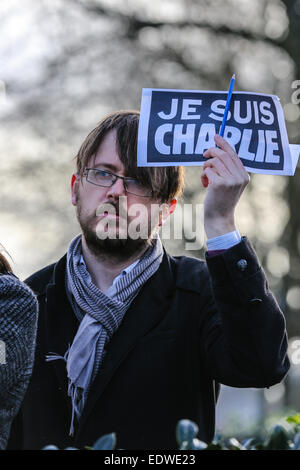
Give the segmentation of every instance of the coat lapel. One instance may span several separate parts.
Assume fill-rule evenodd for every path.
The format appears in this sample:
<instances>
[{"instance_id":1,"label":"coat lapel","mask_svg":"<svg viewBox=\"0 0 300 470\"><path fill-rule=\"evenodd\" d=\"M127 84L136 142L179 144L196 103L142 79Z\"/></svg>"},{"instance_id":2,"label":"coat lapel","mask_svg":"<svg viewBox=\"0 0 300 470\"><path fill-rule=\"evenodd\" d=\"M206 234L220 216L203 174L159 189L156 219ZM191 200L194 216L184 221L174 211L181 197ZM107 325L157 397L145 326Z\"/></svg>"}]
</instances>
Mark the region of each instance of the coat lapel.
<instances>
[{"instance_id":1,"label":"coat lapel","mask_svg":"<svg viewBox=\"0 0 300 470\"><path fill-rule=\"evenodd\" d=\"M86 405L80 420L78 432L92 410L96 402L100 397L119 366L126 358L131 349L133 349L139 338L143 336L157 325L164 316L169 299L174 286L172 273L169 256L165 253L160 266L156 273L150 278L142 288L142 292L134 300L125 315L121 325L112 338L106 355L98 374L95 379L89 394Z\"/></svg>"},{"instance_id":2,"label":"coat lapel","mask_svg":"<svg viewBox=\"0 0 300 470\"><path fill-rule=\"evenodd\" d=\"M51 352L64 356L67 350L72 343L78 328L79 323L68 300L65 287L65 276L66 256L64 256L55 266L51 283L48 286L46 294L46 334L47 354ZM67 394L68 386L67 374L65 361L61 360L55 360L50 362L54 369L67 401L69 409L71 409L70 399Z\"/></svg>"}]
</instances>

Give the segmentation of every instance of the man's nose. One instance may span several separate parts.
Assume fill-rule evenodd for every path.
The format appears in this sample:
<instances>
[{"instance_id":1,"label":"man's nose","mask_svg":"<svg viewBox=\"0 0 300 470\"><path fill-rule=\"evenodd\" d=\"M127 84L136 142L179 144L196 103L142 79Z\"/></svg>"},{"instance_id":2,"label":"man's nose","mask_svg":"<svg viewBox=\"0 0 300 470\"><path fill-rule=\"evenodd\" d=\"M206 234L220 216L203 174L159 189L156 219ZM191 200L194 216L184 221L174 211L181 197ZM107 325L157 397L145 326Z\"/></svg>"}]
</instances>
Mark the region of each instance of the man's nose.
<instances>
[{"instance_id":1,"label":"man's nose","mask_svg":"<svg viewBox=\"0 0 300 470\"><path fill-rule=\"evenodd\" d=\"M126 193L123 180L120 178L118 178L111 187L108 188L107 194L108 198L109 196L114 197L118 197L122 195L125 195Z\"/></svg>"}]
</instances>

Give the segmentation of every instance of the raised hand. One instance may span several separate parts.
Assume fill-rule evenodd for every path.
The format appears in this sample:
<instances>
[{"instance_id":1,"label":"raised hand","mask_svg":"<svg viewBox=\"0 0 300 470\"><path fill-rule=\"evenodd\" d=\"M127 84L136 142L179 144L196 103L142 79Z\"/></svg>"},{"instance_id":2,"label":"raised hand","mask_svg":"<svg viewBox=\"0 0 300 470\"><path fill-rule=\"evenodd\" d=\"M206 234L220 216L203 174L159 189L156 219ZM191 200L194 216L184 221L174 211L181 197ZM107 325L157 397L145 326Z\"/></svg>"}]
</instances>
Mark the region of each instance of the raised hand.
<instances>
[{"instance_id":1,"label":"raised hand","mask_svg":"<svg viewBox=\"0 0 300 470\"><path fill-rule=\"evenodd\" d=\"M236 230L234 216L235 207L250 179L240 159L234 150L223 137L216 135L214 139L218 147L212 147L205 151L203 156L208 159L204 164L201 179L203 186L208 188L204 203L204 224L207 237L212 238Z\"/></svg>"}]
</instances>

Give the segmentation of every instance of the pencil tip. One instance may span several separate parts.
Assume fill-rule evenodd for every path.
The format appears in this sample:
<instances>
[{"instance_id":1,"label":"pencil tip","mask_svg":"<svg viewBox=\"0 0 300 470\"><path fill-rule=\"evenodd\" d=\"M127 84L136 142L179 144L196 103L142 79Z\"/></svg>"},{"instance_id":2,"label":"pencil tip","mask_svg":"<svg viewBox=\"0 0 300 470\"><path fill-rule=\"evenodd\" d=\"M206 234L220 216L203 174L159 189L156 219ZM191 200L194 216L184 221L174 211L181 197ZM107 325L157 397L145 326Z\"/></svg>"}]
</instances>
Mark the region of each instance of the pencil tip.
<instances>
[{"instance_id":1,"label":"pencil tip","mask_svg":"<svg viewBox=\"0 0 300 470\"><path fill-rule=\"evenodd\" d=\"M232 76L233 79L237 78L236 77L235 72Z\"/></svg>"}]
</instances>

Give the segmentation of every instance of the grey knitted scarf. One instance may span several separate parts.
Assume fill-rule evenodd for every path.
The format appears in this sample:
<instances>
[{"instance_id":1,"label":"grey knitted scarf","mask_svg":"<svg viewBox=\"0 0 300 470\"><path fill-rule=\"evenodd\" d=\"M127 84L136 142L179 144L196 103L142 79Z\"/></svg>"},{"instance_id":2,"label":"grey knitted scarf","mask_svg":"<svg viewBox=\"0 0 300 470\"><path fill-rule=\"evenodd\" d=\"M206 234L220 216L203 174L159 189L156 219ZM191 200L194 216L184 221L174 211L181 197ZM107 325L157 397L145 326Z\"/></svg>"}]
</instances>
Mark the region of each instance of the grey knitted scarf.
<instances>
[{"instance_id":1,"label":"grey knitted scarf","mask_svg":"<svg viewBox=\"0 0 300 470\"><path fill-rule=\"evenodd\" d=\"M46 360L64 359L66 363L69 382L68 393L72 400L72 418L70 430L70 435L74 434L74 415L79 419L83 410L92 382L100 369L106 352L105 347L119 327L127 310L143 285L158 269L163 257L163 250L161 241L157 233L151 244L134 268L116 281L114 294L110 298L94 285L84 263L80 261L82 256L81 235L74 238L70 244L67 255L66 280L67 291L75 314L81 322L79 328L71 346L66 353L64 357L54 354L46 356Z\"/></svg>"}]
</instances>

